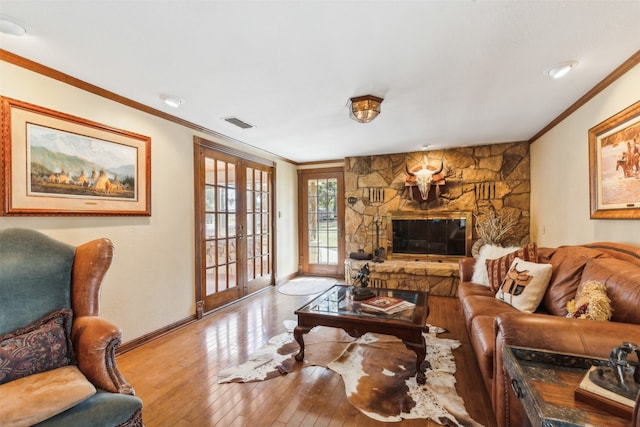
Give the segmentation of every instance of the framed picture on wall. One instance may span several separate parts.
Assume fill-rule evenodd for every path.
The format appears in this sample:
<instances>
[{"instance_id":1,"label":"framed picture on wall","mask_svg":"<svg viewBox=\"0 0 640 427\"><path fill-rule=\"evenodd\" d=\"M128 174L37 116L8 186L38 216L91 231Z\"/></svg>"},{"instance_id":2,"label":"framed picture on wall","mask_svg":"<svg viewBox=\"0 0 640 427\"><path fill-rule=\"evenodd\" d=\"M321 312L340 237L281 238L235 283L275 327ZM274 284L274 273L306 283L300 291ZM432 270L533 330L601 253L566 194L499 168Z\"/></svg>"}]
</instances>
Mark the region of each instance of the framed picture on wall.
<instances>
[{"instance_id":1,"label":"framed picture on wall","mask_svg":"<svg viewBox=\"0 0 640 427\"><path fill-rule=\"evenodd\" d=\"M41 216L58 215L134 215L151 216L150 147L151 141L148 137L5 97L0 97L2 144L1 148L2 160L2 215L37 215Z\"/></svg>"},{"instance_id":2,"label":"framed picture on wall","mask_svg":"<svg viewBox=\"0 0 640 427\"><path fill-rule=\"evenodd\" d=\"M589 130L589 157L591 219L640 219L640 101L639 101Z\"/></svg>"}]
</instances>

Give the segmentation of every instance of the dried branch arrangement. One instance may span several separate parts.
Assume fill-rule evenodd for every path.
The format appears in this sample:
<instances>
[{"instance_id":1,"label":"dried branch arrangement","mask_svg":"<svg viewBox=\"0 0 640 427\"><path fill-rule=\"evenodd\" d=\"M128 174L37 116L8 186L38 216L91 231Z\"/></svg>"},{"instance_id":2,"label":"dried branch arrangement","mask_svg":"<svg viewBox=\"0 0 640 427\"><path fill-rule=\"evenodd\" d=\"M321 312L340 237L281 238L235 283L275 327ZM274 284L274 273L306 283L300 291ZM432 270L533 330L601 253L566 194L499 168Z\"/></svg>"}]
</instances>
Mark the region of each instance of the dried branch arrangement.
<instances>
[{"instance_id":1,"label":"dried branch arrangement","mask_svg":"<svg viewBox=\"0 0 640 427\"><path fill-rule=\"evenodd\" d=\"M494 244L501 245L511 229L516 225L516 221L513 217L511 213L501 214L496 213L495 209L490 209L486 213L479 215L474 213L475 221L475 228L478 235L485 243Z\"/></svg>"}]
</instances>

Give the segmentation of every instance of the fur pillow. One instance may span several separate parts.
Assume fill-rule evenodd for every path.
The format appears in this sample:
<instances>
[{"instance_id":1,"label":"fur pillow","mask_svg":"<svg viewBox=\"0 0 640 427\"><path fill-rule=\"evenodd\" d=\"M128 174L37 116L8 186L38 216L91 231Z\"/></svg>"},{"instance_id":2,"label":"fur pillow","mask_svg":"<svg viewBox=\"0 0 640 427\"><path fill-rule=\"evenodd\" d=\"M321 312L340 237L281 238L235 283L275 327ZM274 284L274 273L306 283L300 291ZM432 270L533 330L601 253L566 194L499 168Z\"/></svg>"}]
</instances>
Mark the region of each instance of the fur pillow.
<instances>
[{"instance_id":1,"label":"fur pillow","mask_svg":"<svg viewBox=\"0 0 640 427\"><path fill-rule=\"evenodd\" d=\"M612 315L611 302L607 295L606 287L603 283L596 281L587 281L582 283L579 287L575 298L567 303L567 317L604 321L610 320Z\"/></svg>"},{"instance_id":2,"label":"fur pillow","mask_svg":"<svg viewBox=\"0 0 640 427\"><path fill-rule=\"evenodd\" d=\"M499 258L507 254L518 251L520 247L505 247L489 244L485 244L480 248L478 257L474 265L474 269L471 281L474 283L489 287L490 287L490 284L486 266L486 260Z\"/></svg>"},{"instance_id":3,"label":"fur pillow","mask_svg":"<svg viewBox=\"0 0 640 427\"><path fill-rule=\"evenodd\" d=\"M523 312L532 313L537 309L541 301L548 286L552 272L552 265L529 262L516 257L510 267L505 278L496 293L495 298L506 303Z\"/></svg>"},{"instance_id":4,"label":"fur pillow","mask_svg":"<svg viewBox=\"0 0 640 427\"><path fill-rule=\"evenodd\" d=\"M6 335L0 337L0 384L30 375L50 370L75 363L73 349L70 338L72 318L72 311L68 309L62 309L49 315L29 326Z\"/></svg>"}]
</instances>

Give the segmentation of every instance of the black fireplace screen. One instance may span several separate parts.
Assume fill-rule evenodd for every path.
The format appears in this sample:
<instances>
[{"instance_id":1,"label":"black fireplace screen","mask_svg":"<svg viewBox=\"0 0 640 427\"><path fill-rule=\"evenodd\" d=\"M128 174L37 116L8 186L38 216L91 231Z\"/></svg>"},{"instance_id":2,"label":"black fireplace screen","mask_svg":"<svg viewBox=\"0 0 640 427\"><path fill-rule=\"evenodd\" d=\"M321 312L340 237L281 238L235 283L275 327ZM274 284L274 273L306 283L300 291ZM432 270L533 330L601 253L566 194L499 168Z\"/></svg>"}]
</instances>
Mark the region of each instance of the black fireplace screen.
<instances>
[{"instance_id":1,"label":"black fireplace screen","mask_svg":"<svg viewBox=\"0 0 640 427\"><path fill-rule=\"evenodd\" d=\"M467 252L466 247L466 231L467 221L464 217L454 219L392 219L393 253L402 254L429 254L442 255L465 256Z\"/></svg>"}]
</instances>

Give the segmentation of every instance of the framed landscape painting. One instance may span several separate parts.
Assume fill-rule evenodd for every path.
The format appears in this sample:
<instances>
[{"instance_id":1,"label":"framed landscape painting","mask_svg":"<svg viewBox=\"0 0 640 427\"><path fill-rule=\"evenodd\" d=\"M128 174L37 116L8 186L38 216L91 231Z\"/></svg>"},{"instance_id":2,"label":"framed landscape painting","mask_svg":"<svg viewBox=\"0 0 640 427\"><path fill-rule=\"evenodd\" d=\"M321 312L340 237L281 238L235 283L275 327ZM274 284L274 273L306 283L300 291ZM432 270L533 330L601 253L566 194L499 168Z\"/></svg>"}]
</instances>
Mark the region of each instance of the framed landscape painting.
<instances>
[{"instance_id":1,"label":"framed landscape painting","mask_svg":"<svg viewBox=\"0 0 640 427\"><path fill-rule=\"evenodd\" d=\"M589 130L589 153L591 219L640 219L640 101L639 101Z\"/></svg>"},{"instance_id":2,"label":"framed landscape painting","mask_svg":"<svg viewBox=\"0 0 640 427\"><path fill-rule=\"evenodd\" d=\"M3 215L151 215L150 150L151 138L1 96L2 140L2 184Z\"/></svg>"}]
</instances>

